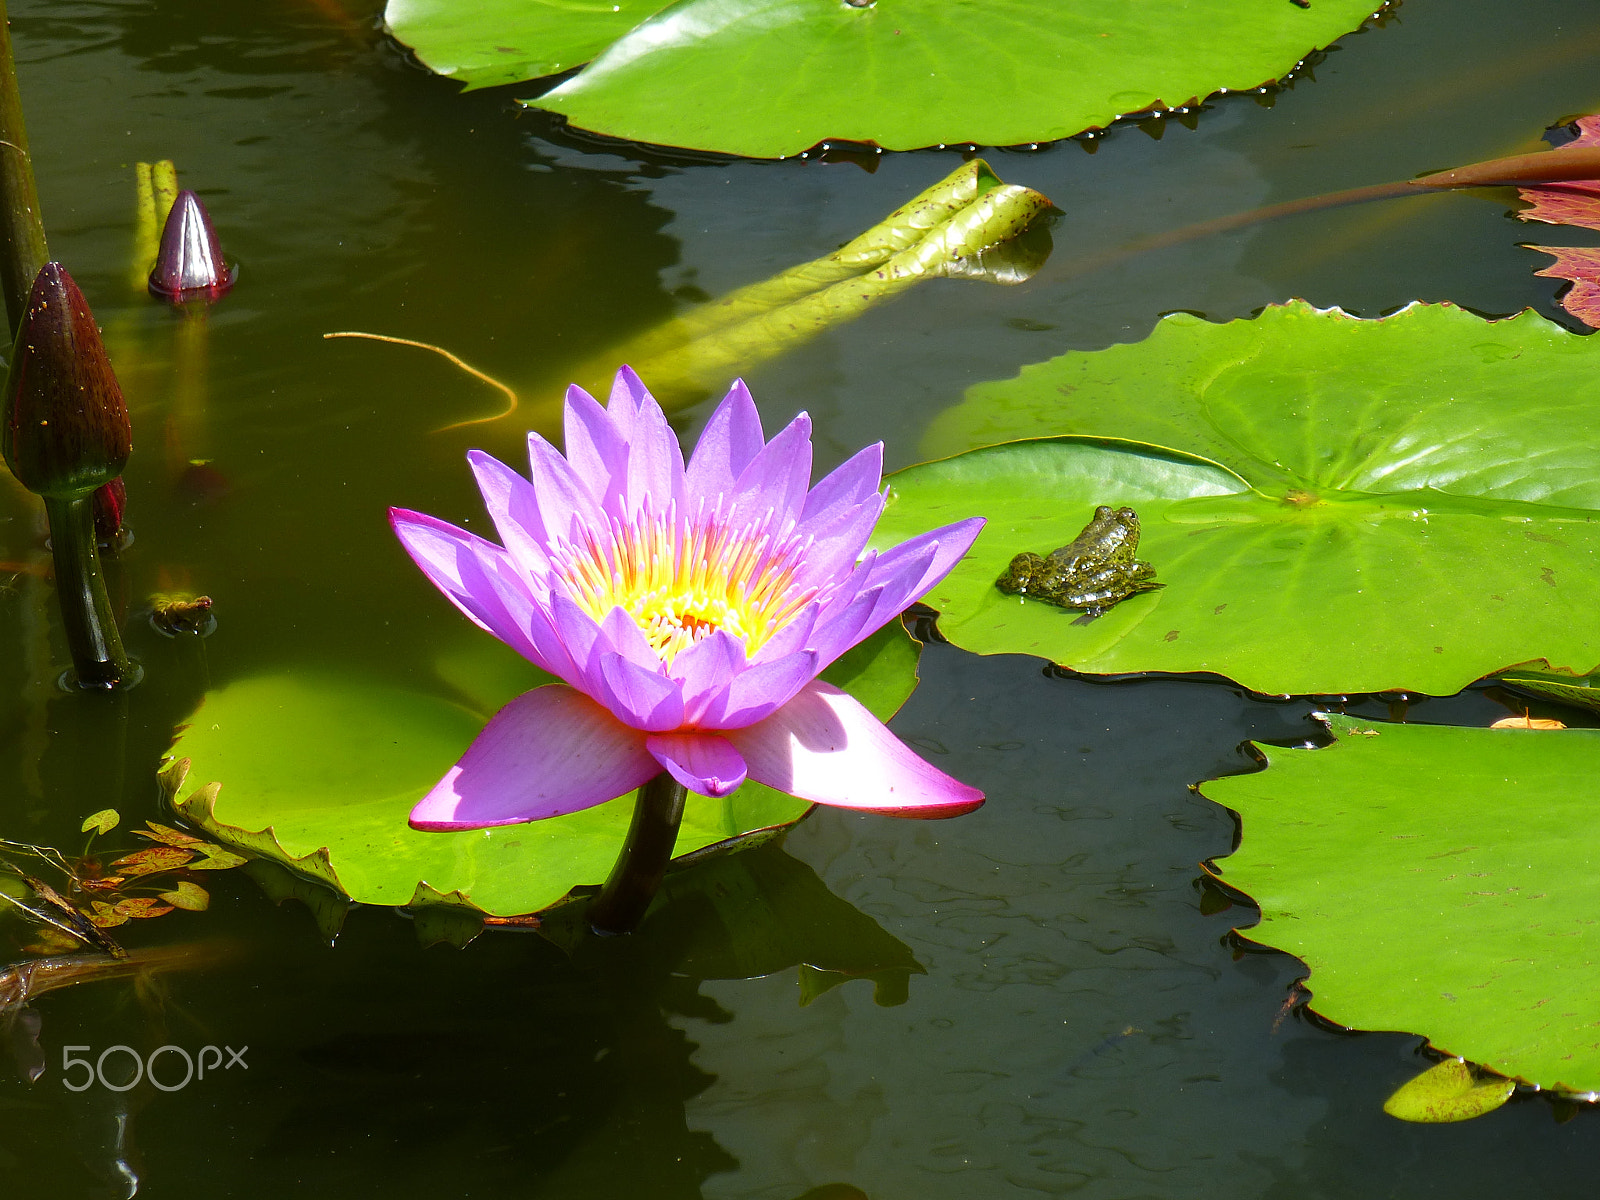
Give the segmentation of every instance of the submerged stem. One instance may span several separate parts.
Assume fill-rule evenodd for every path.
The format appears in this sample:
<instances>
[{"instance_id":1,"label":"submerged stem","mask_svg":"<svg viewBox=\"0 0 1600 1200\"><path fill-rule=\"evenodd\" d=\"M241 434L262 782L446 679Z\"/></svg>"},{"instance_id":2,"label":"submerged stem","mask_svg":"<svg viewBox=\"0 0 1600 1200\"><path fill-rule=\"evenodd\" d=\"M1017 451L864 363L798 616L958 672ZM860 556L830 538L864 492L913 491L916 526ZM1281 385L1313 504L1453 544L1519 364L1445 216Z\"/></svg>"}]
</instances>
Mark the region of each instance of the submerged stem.
<instances>
[{"instance_id":1,"label":"submerged stem","mask_svg":"<svg viewBox=\"0 0 1600 1200\"><path fill-rule=\"evenodd\" d=\"M45 496L45 505L50 527L58 600L73 661L77 686L87 689L109 689L136 682L136 675L122 647L101 568L93 524L91 495L68 497Z\"/></svg>"},{"instance_id":2,"label":"submerged stem","mask_svg":"<svg viewBox=\"0 0 1600 1200\"><path fill-rule=\"evenodd\" d=\"M608 936L633 932L641 920L659 888L672 853L684 809L687 789L664 771L640 788L627 838L603 890L590 906L589 921L595 933Z\"/></svg>"},{"instance_id":3,"label":"submerged stem","mask_svg":"<svg viewBox=\"0 0 1600 1200\"><path fill-rule=\"evenodd\" d=\"M49 258L24 121L4 0L0 0L0 282L12 337L16 333L26 306L28 293L37 273Z\"/></svg>"}]
</instances>

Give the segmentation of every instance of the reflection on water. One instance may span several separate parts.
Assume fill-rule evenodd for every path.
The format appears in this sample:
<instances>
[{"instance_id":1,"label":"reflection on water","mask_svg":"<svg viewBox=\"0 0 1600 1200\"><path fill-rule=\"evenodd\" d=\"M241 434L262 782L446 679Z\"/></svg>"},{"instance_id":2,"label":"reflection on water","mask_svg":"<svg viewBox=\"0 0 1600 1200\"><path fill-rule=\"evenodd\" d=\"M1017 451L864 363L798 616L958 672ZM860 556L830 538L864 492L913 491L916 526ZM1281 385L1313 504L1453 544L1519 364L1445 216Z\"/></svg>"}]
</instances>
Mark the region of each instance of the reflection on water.
<instances>
[{"instance_id":1,"label":"reflection on water","mask_svg":"<svg viewBox=\"0 0 1600 1200\"><path fill-rule=\"evenodd\" d=\"M1247 765L1241 739L1303 740L1305 706L1256 704L1214 683L1095 684L1046 676L1025 658L974 659L935 645L899 732L992 796L981 812L946 825L819 813L776 848L645 935L561 952L535 936L503 933L423 951L405 920L357 908L332 948L298 904L275 907L247 877L219 879L211 912L170 916L146 938L237 937L248 955L150 990L116 982L64 989L36 1003L47 1073L35 1084L0 1078L0 1181L57 1197L267 1195L878 1200L899 1196L1278 1197L1476 1196L1578 1193L1597 1151L1594 1113L1557 1126L1543 1102L1518 1102L1465 1129L1416 1129L1383 1117L1380 1101L1416 1071L1415 1037L1342 1037L1281 1014L1301 965L1279 954L1238 953L1226 934L1240 910L1202 912L1195 864L1232 844L1232 820L1186 784ZM107 326L135 415L128 516L136 540L112 573L129 612L176 586L212 597L217 632L203 643L128 624L147 682L124 697L61 697L37 513L13 488L0 491L0 835L65 846L96 808L157 818L152 772L173 728L209 686L309 662L420 686L460 626L406 563L383 521L391 503L485 524L460 454L473 443L516 461L517 430L429 431L487 411L481 384L424 353L321 337L360 328L442 345L513 387L551 378L700 301L828 253L962 161L955 151L881 156L870 174L852 162L692 162L584 140L510 104L517 88L469 94L418 72L376 32L376 0L28 0L11 8L50 238ZM1042 190L1064 211L1047 266L1017 288L936 279L752 374L769 427L809 409L823 469L880 437L894 466L911 460L922 429L968 385L1061 353L1137 339L1172 308L1229 320L1294 295L1371 315L1421 297L1486 311L1557 310L1497 193L1319 214L1073 274L1073 259L1210 216L1526 149L1545 124L1595 106L1589 53L1600 19L1584 1L1416 0L1273 97L1231 96L1157 140L1134 127L1033 152L984 151L1002 178ZM207 203L241 280L200 332L129 286L134 163L166 158ZM62 1089L64 1047L249 1045L249 1065L172 1092ZM177 413L191 442L227 487L179 490L159 431ZM807 921L760 901L747 872L806 895Z\"/></svg>"}]
</instances>

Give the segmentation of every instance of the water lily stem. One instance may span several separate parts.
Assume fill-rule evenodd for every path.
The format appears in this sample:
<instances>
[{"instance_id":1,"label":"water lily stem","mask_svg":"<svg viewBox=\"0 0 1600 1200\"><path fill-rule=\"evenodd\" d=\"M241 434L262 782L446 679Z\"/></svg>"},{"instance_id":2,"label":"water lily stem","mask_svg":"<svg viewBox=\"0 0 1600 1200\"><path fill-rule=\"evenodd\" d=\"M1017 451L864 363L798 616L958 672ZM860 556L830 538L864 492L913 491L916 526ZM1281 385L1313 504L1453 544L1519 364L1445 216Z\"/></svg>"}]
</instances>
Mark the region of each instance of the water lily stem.
<instances>
[{"instance_id":1,"label":"water lily stem","mask_svg":"<svg viewBox=\"0 0 1600 1200\"><path fill-rule=\"evenodd\" d=\"M639 791L630 827L622 850L601 893L591 904L588 920L595 933L605 936L630 933L637 927L658 890L672 854L684 810L686 788L664 771L645 784Z\"/></svg>"},{"instance_id":2,"label":"water lily stem","mask_svg":"<svg viewBox=\"0 0 1600 1200\"><path fill-rule=\"evenodd\" d=\"M3 292L11 336L15 336L26 306L28 292L37 274L49 258L22 109L4 0L0 0L0 288Z\"/></svg>"},{"instance_id":3,"label":"water lily stem","mask_svg":"<svg viewBox=\"0 0 1600 1200\"><path fill-rule=\"evenodd\" d=\"M73 661L76 686L86 689L107 690L136 682L136 674L125 653L114 618L97 549L90 495L69 498L45 496L46 513L49 521L58 600Z\"/></svg>"}]
</instances>

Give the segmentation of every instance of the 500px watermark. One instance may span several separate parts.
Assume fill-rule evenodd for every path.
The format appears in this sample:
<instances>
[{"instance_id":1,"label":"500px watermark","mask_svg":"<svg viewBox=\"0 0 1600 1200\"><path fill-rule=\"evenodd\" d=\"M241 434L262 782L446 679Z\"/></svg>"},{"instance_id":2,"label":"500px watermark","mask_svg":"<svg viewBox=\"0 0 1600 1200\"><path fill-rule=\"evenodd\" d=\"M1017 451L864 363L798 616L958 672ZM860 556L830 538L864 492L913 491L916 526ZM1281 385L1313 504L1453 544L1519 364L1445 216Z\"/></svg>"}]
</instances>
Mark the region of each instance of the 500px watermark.
<instances>
[{"instance_id":1,"label":"500px watermark","mask_svg":"<svg viewBox=\"0 0 1600 1200\"><path fill-rule=\"evenodd\" d=\"M83 1092L98 1082L102 1087L115 1092L128 1092L146 1078L159 1090L169 1092L181 1090L192 1081L205 1078L207 1071L228 1070L236 1066L248 1070L244 1057L249 1047L202 1046L195 1056L181 1046L162 1045L143 1057L130 1046L118 1044L106 1047L94 1060L74 1053L92 1051L88 1045L63 1046L63 1085L70 1091ZM70 1077L75 1067L83 1069L78 1082ZM112 1064L115 1081L107 1076L108 1059ZM131 1063L131 1076L125 1076L124 1059Z\"/></svg>"}]
</instances>

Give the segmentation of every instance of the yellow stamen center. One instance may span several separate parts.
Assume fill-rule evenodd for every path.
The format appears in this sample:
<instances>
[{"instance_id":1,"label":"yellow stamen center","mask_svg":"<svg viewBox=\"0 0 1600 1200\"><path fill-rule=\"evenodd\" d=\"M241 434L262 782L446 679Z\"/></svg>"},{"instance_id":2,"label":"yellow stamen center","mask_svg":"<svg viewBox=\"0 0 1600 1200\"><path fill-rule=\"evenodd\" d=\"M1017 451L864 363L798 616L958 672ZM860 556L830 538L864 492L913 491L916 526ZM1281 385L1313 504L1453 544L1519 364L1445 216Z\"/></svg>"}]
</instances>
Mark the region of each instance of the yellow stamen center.
<instances>
[{"instance_id":1,"label":"yellow stamen center","mask_svg":"<svg viewBox=\"0 0 1600 1200\"><path fill-rule=\"evenodd\" d=\"M685 522L670 507L664 516L642 511L634 522L588 532L582 542L561 548L553 557L554 568L564 578L575 601L599 622L618 606L631 617L664 663L718 629L740 639L751 656L818 595L815 587L799 588L794 580L804 547L788 530L772 531L773 514L756 521L727 521L715 512Z\"/></svg>"}]
</instances>

